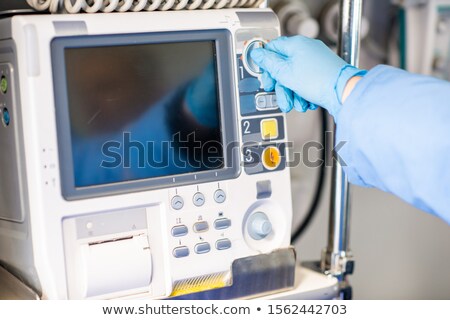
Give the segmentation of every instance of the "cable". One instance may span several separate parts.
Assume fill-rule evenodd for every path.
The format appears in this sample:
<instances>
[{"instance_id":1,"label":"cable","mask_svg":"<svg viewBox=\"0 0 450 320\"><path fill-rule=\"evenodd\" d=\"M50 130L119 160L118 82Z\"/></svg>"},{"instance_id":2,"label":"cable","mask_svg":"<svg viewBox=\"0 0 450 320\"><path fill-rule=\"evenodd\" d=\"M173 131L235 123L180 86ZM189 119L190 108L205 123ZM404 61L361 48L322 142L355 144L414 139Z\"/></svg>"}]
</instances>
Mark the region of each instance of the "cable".
<instances>
[{"instance_id":1,"label":"cable","mask_svg":"<svg viewBox=\"0 0 450 320\"><path fill-rule=\"evenodd\" d=\"M243 7L258 7L263 0L26 0L31 7L38 11L49 11L52 13L67 13L74 14L82 12L92 13L101 12L121 12L132 11L136 12L141 11L154 11L179 10L186 9L190 10L197 9L218 9L226 7L228 8Z\"/></svg>"},{"instance_id":2,"label":"cable","mask_svg":"<svg viewBox=\"0 0 450 320\"><path fill-rule=\"evenodd\" d=\"M291 243L296 242L309 226L318 211L318 207L321 199L322 191L324 185L326 173L325 159L326 155L325 145L326 141L327 122L328 115L324 108L320 108L321 138L321 143L323 147L320 151L319 159L323 161L320 166L315 190L313 198L310 206L304 219L295 230L291 237Z\"/></svg>"},{"instance_id":3,"label":"cable","mask_svg":"<svg viewBox=\"0 0 450 320\"><path fill-rule=\"evenodd\" d=\"M220 9L224 7L228 4L229 0L216 0L214 6L212 6L216 9Z\"/></svg>"},{"instance_id":4,"label":"cable","mask_svg":"<svg viewBox=\"0 0 450 320\"><path fill-rule=\"evenodd\" d=\"M32 7L37 10L42 11L46 10L50 7L52 0L27 0L27 3Z\"/></svg>"}]
</instances>

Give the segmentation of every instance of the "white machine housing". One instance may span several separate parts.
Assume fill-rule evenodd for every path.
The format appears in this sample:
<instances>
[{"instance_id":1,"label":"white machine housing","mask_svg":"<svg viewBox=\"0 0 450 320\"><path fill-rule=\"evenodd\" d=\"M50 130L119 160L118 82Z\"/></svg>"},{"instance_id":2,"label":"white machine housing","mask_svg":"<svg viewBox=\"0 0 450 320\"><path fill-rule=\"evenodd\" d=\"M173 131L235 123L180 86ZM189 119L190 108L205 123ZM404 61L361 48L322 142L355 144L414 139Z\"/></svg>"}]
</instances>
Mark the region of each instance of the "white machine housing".
<instances>
[{"instance_id":1,"label":"white machine housing","mask_svg":"<svg viewBox=\"0 0 450 320\"><path fill-rule=\"evenodd\" d=\"M276 106L275 93L265 93L260 85L254 93L242 84L259 78L259 71L249 59L249 45L276 38L279 34L278 20L272 11L267 9L225 10L63 15L21 15L0 20L0 71L8 81L7 93L0 93L2 113L8 112L10 123L0 125L0 208L0 263L19 277L45 299L126 298L164 298L183 291L190 279L196 279L197 288L209 289L229 284L231 264L237 259L289 247L292 215L289 170L287 162L285 117ZM195 175L170 177L173 183L159 186L149 179L137 188L118 190L108 193L68 197L64 194L62 173L68 166L61 159L62 154L57 113L60 107L56 100L55 65L52 55L52 43L55 39L114 35L159 34L163 36L182 31L196 32L203 30L225 30L229 39L227 52L233 77L228 79L232 94L229 105L221 105L222 131L234 130L239 148L237 166L233 167L233 175L224 177L219 174L198 180ZM268 160L279 161L273 166L260 163L247 167L247 162L255 161L251 154L259 153L260 162L267 158L263 151L269 146L281 152ZM261 136L262 120L277 120L278 134L268 140ZM173 236L173 228L180 225L188 228L187 235ZM254 219L266 236L251 236ZM180 196L185 205L176 211L173 206L174 196ZM203 195L204 205L198 206L193 203L193 196L199 192ZM224 193L225 201L215 201L217 189ZM224 227L216 228L216 222L221 219L228 219ZM197 233L193 227L198 221L204 223ZM176 248L182 248L179 259L175 257ZM198 243L206 244L197 252ZM225 246L217 244L224 239Z\"/></svg>"}]
</instances>

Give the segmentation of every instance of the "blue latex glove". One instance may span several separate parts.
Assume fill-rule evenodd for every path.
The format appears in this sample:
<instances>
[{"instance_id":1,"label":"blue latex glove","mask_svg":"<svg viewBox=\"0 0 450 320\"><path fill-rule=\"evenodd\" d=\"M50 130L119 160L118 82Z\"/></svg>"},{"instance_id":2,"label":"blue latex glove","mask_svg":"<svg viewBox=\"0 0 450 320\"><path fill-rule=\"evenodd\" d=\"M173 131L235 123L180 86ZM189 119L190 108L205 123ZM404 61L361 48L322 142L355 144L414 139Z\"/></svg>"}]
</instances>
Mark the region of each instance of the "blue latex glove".
<instances>
[{"instance_id":1,"label":"blue latex glove","mask_svg":"<svg viewBox=\"0 0 450 320\"><path fill-rule=\"evenodd\" d=\"M317 105L324 107L335 117L342 105L341 100L343 91L348 80L353 77L364 75L366 71L358 69L348 64L334 53L321 41L301 36L281 37L268 43L265 48L254 49L251 53L251 59L264 70L262 78L263 85L266 92L275 90L279 106L282 111L289 112L292 108L303 112L309 109L315 109Z\"/></svg>"}]
</instances>

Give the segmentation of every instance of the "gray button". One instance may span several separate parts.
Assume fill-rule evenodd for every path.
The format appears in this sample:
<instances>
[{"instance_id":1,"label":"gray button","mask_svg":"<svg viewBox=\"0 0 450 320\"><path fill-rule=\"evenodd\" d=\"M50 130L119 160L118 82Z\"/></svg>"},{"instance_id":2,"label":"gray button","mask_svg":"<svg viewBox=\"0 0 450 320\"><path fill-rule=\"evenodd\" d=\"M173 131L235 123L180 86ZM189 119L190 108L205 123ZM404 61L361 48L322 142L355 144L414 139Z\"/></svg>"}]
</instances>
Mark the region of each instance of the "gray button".
<instances>
[{"instance_id":1,"label":"gray button","mask_svg":"<svg viewBox=\"0 0 450 320\"><path fill-rule=\"evenodd\" d=\"M183 225L181 225L173 227L171 231L172 235L172 236L177 237L183 236L187 234L188 233L188 229L187 226Z\"/></svg>"},{"instance_id":2,"label":"gray button","mask_svg":"<svg viewBox=\"0 0 450 320\"><path fill-rule=\"evenodd\" d=\"M176 247L173 251L173 256L176 258L180 258L188 256L190 252L189 251L188 247L184 246L180 246L182 247Z\"/></svg>"},{"instance_id":3,"label":"gray button","mask_svg":"<svg viewBox=\"0 0 450 320\"><path fill-rule=\"evenodd\" d=\"M261 181L258 181L256 185L257 189L257 199L261 199L270 198L272 194L271 181L269 180L265 180Z\"/></svg>"},{"instance_id":4,"label":"gray button","mask_svg":"<svg viewBox=\"0 0 450 320\"><path fill-rule=\"evenodd\" d=\"M231 241L228 239L221 239L216 242L216 249L219 250L225 250L230 248L231 246Z\"/></svg>"},{"instance_id":5,"label":"gray button","mask_svg":"<svg viewBox=\"0 0 450 320\"><path fill-rule=\"evenodd\" d=\"M255 96L255 101L257 109L265 109L267 105L266 95L264 94L259 94Z\"/></svg>"},{"instance_id":6,"label":"gray button","mask_svg":"<svg viewBox=\"0 0 450 320\"><path fill-rule=\"evenodd\" d=\"M205 198L203 194L200 192L198 192L194 194L193 201L194 205L198 206L202 206L205 202Z\"/></svg>"},{"instance_id":7,"label":"gray button","mask_svg":"<svg viewBox=\"0 0 450 320\"><path fill-rule=\"evenodd\" d=\"M202 254L206 253L210 251L210 244L206 242L202 242L204 243L200 243L195 246L195 252L198 254Z\"/></svg>"},{"instance_id":8,"label":"gray button","mask_svg":"<svg viewBox=\"0 0 450 320\"><path fill-rule=\"evenodd\" d=\"M220 189L219 189L215 191L214 196L214 200L218 203L223 203L226 199L226 194L224 190Z\"/></svg>"},{"instance_id":9,"label":"gray button","mask_svg":"<svg viewBox=\"0 0 450 320\"><path fill-rule=\"evenodd\" d=\"M204 232L208 230L209 228L209 226L207 222L206 221L202 221L194 224L194 231L197 232Z\"/></svg>"},{"instance_id":10,"label":"gray button","mask_svg":"<svg viewBox=\"0 0 450 320\"><path fill-rule=\"evenodd\" d=\"M215 229L221 230L219 229L225 229L231 226L231 220L226 218L222 218L224 219L219 219L215 220L214 225Z\"/></svg>"},{"instance_id":11,"label":"gray button","mask_svg":"<svg viewBox=\"0 0 450 320\"><path fill-rule=\"evenodd\" d=\"M172 198L171 203L172 208L176 210L180 210L184 205L184 201L182 197L178 195L177 195Z\"/></svg>"},{"instance_id":12,"label":"gray button","mask_svg":"<svg viewBox=\"0 0 450 320\"><path fill-rule=\"evenodd\" d=\"M267 95L267 103L269 108L276 108L278 107L276 95L274 94L269 94L271 95Z\"/></svg>"}]
</instances>

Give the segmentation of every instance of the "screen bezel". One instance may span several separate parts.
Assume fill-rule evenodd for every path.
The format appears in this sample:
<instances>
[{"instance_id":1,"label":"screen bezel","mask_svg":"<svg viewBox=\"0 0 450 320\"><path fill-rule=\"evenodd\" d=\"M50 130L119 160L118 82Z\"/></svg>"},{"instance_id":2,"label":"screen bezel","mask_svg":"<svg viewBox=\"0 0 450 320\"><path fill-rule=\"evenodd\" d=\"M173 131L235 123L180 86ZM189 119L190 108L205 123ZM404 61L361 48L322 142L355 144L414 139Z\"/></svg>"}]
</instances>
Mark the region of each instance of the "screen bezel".
<instances>
[{"instance_id":1,"label":"screen bezel","mask_svg":"<svg viewBox=\"0 0 450 320\"><path fill-rule=\"evenodd\" d=\"M62 196L67 200L73 200L158 189L236 178L240 173L240 157L239 148L231 147L235 145L238 140L238 133L235 92L235 80L232 61L232 42L231 33L227 30L197 30L193 31L163 32L139 34L103 35L59 37L52 40L51 47L54 88L56 121ZM158 177L82 187L75 187L73 158L72 154L71 135L65 59L65 49L74 48L104 47L146 44L157 44L183 42L197 42L199 41L213 41L215 45L218 89L218 98L220 114L221 134L223 149L224 165L221 169Z\"/></svg>"}]
</instances>

